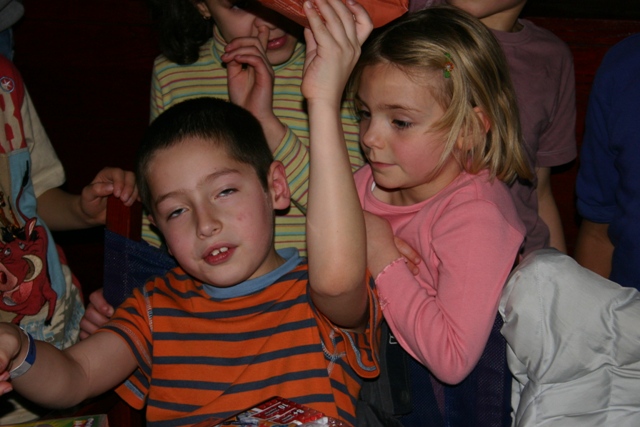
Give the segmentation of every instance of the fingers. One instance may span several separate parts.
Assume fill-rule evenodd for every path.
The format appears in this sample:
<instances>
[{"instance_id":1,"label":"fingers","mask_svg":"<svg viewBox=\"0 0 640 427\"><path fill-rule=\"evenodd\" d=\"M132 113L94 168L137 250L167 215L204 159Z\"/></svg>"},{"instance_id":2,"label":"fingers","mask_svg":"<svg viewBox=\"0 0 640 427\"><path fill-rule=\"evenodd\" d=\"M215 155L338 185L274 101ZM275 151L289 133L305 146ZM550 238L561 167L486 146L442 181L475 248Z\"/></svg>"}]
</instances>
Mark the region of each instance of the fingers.
<instances>
[{"instance_id":1,"label":"fingers","mask_svg":"<svg viewBox=\"0 0 640 427\"><path fill-rule=\"evenodd\" d=\"M3 324L0 333L0 394L4 394L9 392L13 389L10 380L10 367L15 368L16 362L20 355L23 344L22 343L22 336L25 334L20 331L16 325L8 324ZM22 357L26 357L26 352Z\"/></svg>"},{"instance_id":2,"label":"fingers","mask_svg":"<svg viewBox=\"0 0 640 427\"><path fill-rule=\"evenodd\" d=\"M11 382L9 382L9 372L5 371L0 376L0 395L3 395L13 390Z\"/></svg>"},{"instance_id":3,"label":"fingers","mask_svg":"<svg viewBox=\"0 0 640 427\"><path fill-rule=\"evenodd\" d=\"M260 87L271 88L275 74L267 56L266 49L269 38L269 29L264 26L258 28L258 37L243 37L232 40L225 48L225 53L220 57L227 65L227 72L229 77L230 91L230 97L233 98L239 93L247 92L252 85L254 80ZM240 85L240 91L235 90L239 88L231 88L235 84ZM250 71L254 72L247 75L246 71ZM244 102L240 102L240 105L245 107ZM241 80L236 82L237 77ZM237 103L235 99L231 101ZM248 95L240 96L243 98ZM250 79L248 82L244 79Z\"/></svg>"},{"instance_id":4,"label":"fingers","mask_svg":"<svg viewBox=\"0 0 640 427\"><path fill-rule=\"evenodd\" d=\"M126 205L130 206L138 197L138 192L133 172L128 171L118 168L107 167L101 170L96 176L90 185L83 190L84 195L89 199L101 198L113 195L123 201Z\"/></svg>"},{"instance_id":5,"label":"fingers","mask_svg":"<svg viewBox=\"0 0 640 427\"><path fill-rule=\"evenodd\" d=\"M114 309L107 301L104 296L104 290L105 289L101 288L90 294L89 299L91 304L97 309L99 313L106 317L110 317L113 315Z\"/></svg>"},{"instance_id":6,"label":"fingers","mask_svg":"<svg viewBox=\"0 0 640 427\"><path fill-rule=\"evenodd\" d=\"M394 242L397 248L405 258L407 258L411 262L415 264L420 264L421 260L420 254L404 240L394 235Z\"/></svg>"},{"instance_id":7,"label":"fingers","mask_svg":"<svg viewBox=\"0 0 640 427\"><path fill-rule=\"evenodd\" d=\"M99 289L91 294L89 298L90 302L87 307L84 315L80 323L80 340L85 339L95 332L95 331L108 322L114 311L113 307L105 300L103 293L103 289Z\"/></svg>"},{"instance_id":8,"label":"fingers","mask_svg":"<svg viewBox=\"0 0 640 427\"><path fill-rule=\"evenodd\" d=\"M419 274L419 269L417 265L422 261L417 251L404 241L396 236L394 236L394 242L397 248L400 253L404 258L407 266L414 276Z\"/></svg>"},{"instance_id":9,"label":"fingers","mask_svg":"<svg viewBox=\"0 0 640 427\"><path fill-rule=\"evenodd\" d=\"M254 56L263 58L264 62L271 67L266 54L269 34L269 29L265 26L258 27L258 33L257 37L242 37L234 39L225 46L225 52L221 57L222 61L228 64L236 60L237 57L248 56Z\"/></svg>"},{"instance_id":10,"label":"fingers","mask_svg":"<svg viewBox=\"0 0 640 427\"><path fill-rule=\"evenodd\" d=\"M339 0L310 0L305 2L304 8L310 27L316 35L325 36L330 33L335 39L347 38L354 44L361 46L373 29L373 24L366 10L358 3L354 0L347 0L346 6Z\"/></svg>"},{"instance_id":11,"label":"fingers","mask_svg":"<svg viewBox=\"0 0 640 427\"><path fill-rule=\"evenodd\" d=\"M109 317L107 317L102 314L90 303L87 308L83 317L80 322L80 339L85 339L91 335L97 330L109 321Z\"/></svg>"},{"instance_id":12,"label":"fingers","mask_svg":"<svg viewBox=\"0 0 640 427\"><path fill-rule=\"evenodd\" d=\"M360 4L354 0L347 0L346 5L352 14L356 24L356 35L359 45L363 44L373 30L373 23L368 13L364 7Z\"/></svg>"}]
</instances>

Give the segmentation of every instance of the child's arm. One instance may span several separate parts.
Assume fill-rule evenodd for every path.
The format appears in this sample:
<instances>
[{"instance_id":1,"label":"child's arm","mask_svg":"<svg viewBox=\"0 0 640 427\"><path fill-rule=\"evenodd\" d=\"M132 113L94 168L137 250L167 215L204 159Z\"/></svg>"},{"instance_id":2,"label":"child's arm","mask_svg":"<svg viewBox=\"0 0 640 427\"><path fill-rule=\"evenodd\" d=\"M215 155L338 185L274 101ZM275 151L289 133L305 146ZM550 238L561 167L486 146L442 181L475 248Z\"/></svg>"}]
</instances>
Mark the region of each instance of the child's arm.
<instances>
[{"instance_id":1,"label":"child's arm","mask_svg":"<svg viewBox=\"0 0 640 427\"><path fill-rule=\"evenodd\" d=\"M551 185L551 167L538 167L536 173L538 180L537 190L538 206L539 215L549 229L550 233L550 246L555 248L566 254L566 246L563 228L559 211L552 192Z\"/></svg>"},{"instance_id":2,"label":"child's arm","mask_svg":"<svg viewBox=\"0 0 640 427\"><path fill-rule=\"evenodd\" d=\"M610 277L612 266L612 259L614 250L614 246L611 241L608 234L609 223L596 223L583 218L578 233L575 251L575 258L578 263L583 266L606 278Z\"/></svg>"},{"instance_id":3,"label":"child's arm","mask_svg":"<svg viewBox=\"0 0 640 427\"><path fill-rule=\"evenodd\" d=\"M304 5L311 29L304 29L307 42L307 54L302 90L308 103L310 122L310 169L309 200L307 216L307 241L309 264L309 278L314 302L320 311L336 324L343 327L358 328L364 327L366 321L367 305L365 278L366 268L366 240L363 216L351 171L340 120L340 104L343 91L350 73L360 55L360 47L372 29L372 23L364 8L351 0L345 5L339 0L316 0L315 4L322 15L322 19L309 1Z\"/></svg>"},{"instance_id":4,"label":"child's arm","mask_svg":"<svg viewBox=\"0 0 640 427\"><path fill-rule=\"evenodd\" d=\"M221 58L227 65L229 96L230 101L250 111L260 122L272 152L276 150L285 135L286 128L274 113L273 108L273 89L275 74L266 54L266 49L270 30L265 26L258 28L259 33L257 37L243 37L232 40L225 48L225 53Z\"/></svg>"},{"instance_id":5,"label":"child's arm","mask_svg":"<svg viewBox=\"0 0 640 427\"><path fill-rule=\"evenodd\" d=\"M15 325L3 322L0 326L0 387L0 393L5 393L13 389L28 399L43 406L62 408L70 407L79 403L90 397L96 396L114 387L128 377L135 369L137 365L133 355L122 339L112 333L98 333L62 352L45 342L35 341L35 356L32 360L32 366L22 375L9 381L10 371L18 366L27 357L29 342L28 336Z\"/></svg>"},{"instance_id":6,"label":"child's arm","mask_svg":"<svg viewBox=\"0 0 640 427\"><path fill-rule=\"evenodd\" d=\"M305 139L287 127L273 108L273 98L274 90L279 90L274 85L275 73L266 56L266 48L268 41L268 31L262 26L257 37L243 37L232 40L225 48L226 53L221 57L227 65L229 99L234 103L243 107L252 113L260 122L272 152L285 166L292 199L304 214L308 203L308 177L309 150ZM358 143L357 123L352 115L344 115L344 108L342 124L345 133L346 144L349 148L349 160L353 172L365 164Z\"/></svg>"},{"instance_id":7,"label":"child's arm","mask_svg":"<svg viewBox=\"0 0 640 427\"><path fill-rule=\"evenodd\" d=\"M64 230L81 229L104 224L106 220L106 209L107 197L113 194L120 199L127 205L131 205L137 197L134 173L117 168L106 168L99 172L92 182L84 188L81 195L76 195L68 193L59 188L50 189L38 197L38 214L51 230Z\"/></svg>"},{"instance_id":8,"label":"child's arm","mask_svg":"<svg viewBox=\"0 0 640 427\"><path fill-rule=\"evenodd\" d=\"M456 384L464 379L476 365L486 345L496 314L503 286L513 266L524 237L524 226L515 223L515 211L511 215L511 221L506 218L501 208L502 204L484 200L462 200L459 202L450 202L445 213L435 221L428 216L432 209L420 211L416 220L422 226L415 231L423 259L420 277L416 278L401 259L398 252L390 253L393 240L388 225L378 218L373 222L367 216L367 244L373 248L368 255L371 263L370 269L376 280L379 298L385 318L398 341L414 358L422 363L440 380L449 384ZM505 190L501 203L511 202L509 194ZM384 265L384 261L395 260L392 264ZM378 261L371 260L379 256Z\"/></svg>"}]
</instances>

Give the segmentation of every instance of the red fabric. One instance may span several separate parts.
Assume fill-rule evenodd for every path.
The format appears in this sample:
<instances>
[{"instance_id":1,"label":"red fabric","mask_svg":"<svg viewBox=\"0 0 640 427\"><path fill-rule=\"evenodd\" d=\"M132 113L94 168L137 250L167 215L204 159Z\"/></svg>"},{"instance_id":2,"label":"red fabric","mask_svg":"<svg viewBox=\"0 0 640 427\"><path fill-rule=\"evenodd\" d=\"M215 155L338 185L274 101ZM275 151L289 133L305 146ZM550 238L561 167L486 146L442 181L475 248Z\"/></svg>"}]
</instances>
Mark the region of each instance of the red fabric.
<instances>
[{"instance_id":1,"label":"red fabric","mask_svg":"<svg viewBox=\"0 0 640 427\"><path fill-rule=\"evenodd\" d=\"M359 2L368 12L376 28L384 25L404 14L408 11L409 0L359 0ZM303 4L305 0L258 0L265 6L275 10L292 20L303 26L309 26L303 8Z\"/></svg>"}]
</instances>

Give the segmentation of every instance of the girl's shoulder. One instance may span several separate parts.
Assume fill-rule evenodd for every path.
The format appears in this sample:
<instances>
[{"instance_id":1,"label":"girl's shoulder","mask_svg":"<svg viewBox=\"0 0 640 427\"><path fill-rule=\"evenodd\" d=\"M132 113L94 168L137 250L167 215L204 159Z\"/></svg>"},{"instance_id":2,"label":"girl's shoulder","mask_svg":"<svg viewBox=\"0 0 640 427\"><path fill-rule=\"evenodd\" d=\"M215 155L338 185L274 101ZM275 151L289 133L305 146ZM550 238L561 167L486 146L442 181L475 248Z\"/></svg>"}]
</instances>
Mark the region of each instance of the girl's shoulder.
<instances>
[{"instance_id":1,"label":"girl's shoulder","mask_svg":"<svg viewBox=\"0 0 640 427\"><path fill-rule=\"evenodd\" d=\"M491 177L488 171L484 170L476 174L464 172L447 188L441 196L448 199L450 204L455 205L473 203L487 203L495 205L502 210L503 209L516 215L514 202L508 186L499 179Z\"/></svg>"}]
</instances>

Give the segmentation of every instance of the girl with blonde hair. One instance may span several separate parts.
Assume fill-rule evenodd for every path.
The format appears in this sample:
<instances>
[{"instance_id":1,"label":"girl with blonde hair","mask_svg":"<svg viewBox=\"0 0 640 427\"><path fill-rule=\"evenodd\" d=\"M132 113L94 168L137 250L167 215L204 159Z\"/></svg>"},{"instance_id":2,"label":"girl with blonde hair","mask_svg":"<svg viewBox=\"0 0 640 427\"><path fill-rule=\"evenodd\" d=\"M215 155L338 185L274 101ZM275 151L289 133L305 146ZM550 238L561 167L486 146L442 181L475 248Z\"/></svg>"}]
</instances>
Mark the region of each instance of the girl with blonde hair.
<instances>
[{"instance_id":1,"label":"girl with blonde hair","mask_svg":"<svg viewBox=\"0 0 640 427\"><path fill-rule=\"evenodd\" d=\"M477 19L460 10L445 6L425 9L405 16L386 28L367 43L352 77L351 88L356 96L356 110L360 119L360 141L369 163L354 175L363 208L367 211L368 265L376 280L383 312L392 333L411 358L411 380L414 384L422 378L429 387L434 384L434 396L441 413L426 415L417 410L400 420L403 425L424 425L428 418L449 419L448 389L466 379L478 364L492 331L503 286L517 258L526 232L507 187L515 180L528 180L533 177L524 156L516 99L503 53L490 31ZM408 243L420 256L416 276L395 247L394 236ZM424 399L425 393L414 393L414 399ZM504 345L502 340L499 356L504 358ZM467 425L482 425L466 418Z\"/></svg>"}]
</instances>

